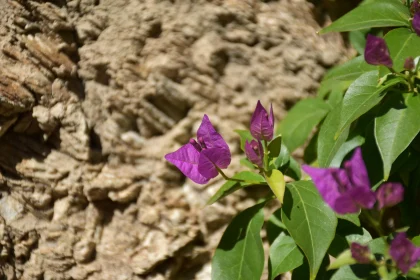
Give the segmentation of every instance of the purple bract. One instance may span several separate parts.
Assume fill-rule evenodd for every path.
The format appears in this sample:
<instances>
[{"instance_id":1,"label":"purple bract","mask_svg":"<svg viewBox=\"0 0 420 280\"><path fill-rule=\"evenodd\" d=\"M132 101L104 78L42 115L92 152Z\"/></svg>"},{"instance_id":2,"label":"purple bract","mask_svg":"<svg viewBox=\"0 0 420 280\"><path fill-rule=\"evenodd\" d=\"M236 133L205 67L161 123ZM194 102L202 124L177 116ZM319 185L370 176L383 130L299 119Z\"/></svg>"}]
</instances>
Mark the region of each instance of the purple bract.
<instances>
[{"instance_id":1,"label":"purple bract","mask_svg":"<svg viewBox=\"0 0 420 280\"><path fill-rule=\"evenodd\" d=\"M227 144L220 134L215 130L207 115L204 115L202 122L197 131L197 137L198 141L192 139L176 151L165 155L165 159L175 165L182 173L193 181L199 184L204 184L218 175L218 169L224 169L228 167L231 161L231 156L229 148Z\"/></svg>"},{"instance_id":2,"label":"purple bract","mask_svg":"<svg viewBox=\"0 0 420 280\"><path fill-rule=\"evenodd\" d=\"M392 182L382 184L379 189L376 192L376 194L378 202L378 208L381 209L385 207L391 207L397 204L403 200L404 196L404 189L403 187L400 183Z\"/></svg>"},{"instance_id":3,"label":"purple bract","mask_svg":"<svg viewBox=\"0 0 420 280\"><path fill-rule=\"evenodd\" d=\"M270 115L268 115L267 111L262 105L260 101L258 101L256 108L252 116L250 126L250 131L253 137L258 140L263 140L268 141L272 140L274 132L274 118L272 104L270 108Z\"/></svg>"},{"instance_id":4,"label":"purple bract","mask_svg":"<svg viewBox=\"0 0 420 280\"><path fill-rule=\"evenodd\" d=\"M393 65L392 59L390 57L389 51L387 46L385 40L379 37L374 36L370 34L368 34L366 44L364 56L366 62L372 65L383 65L389 67L390 69Z\"/></svg>"},{"instance_id":5,"label":"purple bract","mask_svg":"<svg viewBox=\"0 0 420 280\"><path fill-rule=\"evenodd\" d=\"M352 256L357 262L362 264L366 264L370 263L370 257L371 253L369 247L367 246L356 243L352 243L350 247L351 252Z\"/></svg>"},{"instance_id":6,"label":"purple bract","mask_svg":"<svg viewBox=\"0 0 420 280\"><path fill-rule=\"evenodd\" d=\"M420 36L420 12L416 12L414 15L412 22L412 26L417 35Z\"/></svg>"},{"instance_id":7,"label":"purple bract","mask_svg":"<svg viewBox=\"0 0 420 280\"><path fill-rule=\"evenodd\" d=\"M250 162L251 162L261 168L262 168L263 164L263 156L264 158L263 149L261 142L253 140L252 140L249 144L248 139L245 144L245 151L246 155Z\"/></svg>"},{"instance_id":8,"label":"purple bract","mask_svg":"<svg viewBox=\"0 0 420 280\"><path fill-rule=\"evenodd\" d=\"M344 163L344 168L316 168L305 165L302 167L305 172L310 175L315 185L326 203L336 212L340 214L355 213L359 212L361 208L371 209L374 206L376 199L374 192L370 189L370 184L366 168L362 156L361 149L357 148L354 153L352 158Z\"/></svg>"},{"instance_id":9,"label":"purple bract","mask_svg":"<svg viewBox=\"0 0 420 280\"><path fill-rule=\"evenodd\" d=\"M411 241L407 239L406 233L398 233L392 242L390 246L390 254L392 258L395 262L398 268L405 274L414 266L420 258L420 248L415 246Z\"/></svg>"}]
</instances>

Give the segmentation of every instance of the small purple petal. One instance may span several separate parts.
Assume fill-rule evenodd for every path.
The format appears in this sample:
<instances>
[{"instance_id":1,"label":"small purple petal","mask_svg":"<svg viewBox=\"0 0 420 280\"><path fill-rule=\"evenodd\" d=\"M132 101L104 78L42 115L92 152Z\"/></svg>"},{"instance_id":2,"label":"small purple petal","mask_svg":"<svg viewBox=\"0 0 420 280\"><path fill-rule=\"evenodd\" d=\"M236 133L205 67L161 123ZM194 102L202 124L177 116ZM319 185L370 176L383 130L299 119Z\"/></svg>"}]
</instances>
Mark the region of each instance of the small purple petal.
<instances>
[{"instance_id":1,"label":"small purple petal","mask_svg":"<svg viewBox=\"0 0 420 280\"><path fill-rule=\"evenodd\" d=\"M414 266L415 266L417 262L420 258L420 248L416 247L411 241L407 239L406 233L398 233L392 242L390 246L390 254L392 258L395 262L398 268L405 274Z\"/></svg>"},{"instance_id":2,"label":"small purple petal","mask_svg":"<svg viewBox=\"0 0 420 280\"><path fill-rule=\"evenodd\" d=\"M253 137L258 140L264 140L268 141L272 140L274 132L274 115L269 117L266 110L262 105L260 101L258 101L256 108L252 116L250 126L250 131Z\"/></svg>"},{"instance_id":3,"label":"small purple petal","mask_svg":"<svg viewBox=\"0 0 420 280\"><path fill-rule=\"evenodd\" d=\"M403 186L399 183L395 182L389 182L381 185L379 189L377 190L376 194L378 202L378 208L381 209L385 207L391 207L399 203L403 200L404 196L404 190Z\"/></svg>"},{"instance_id":4,"label":"small purple petal","mask_svg":"<svg viewBox=\"0 0 420 280\"><path fill-rule=\"evenodd\" d=\"M416 12L413 18L412 23L413 28L417 35L420 36L420 12Z\"/></svg>"},{"instance_id":5,"label":"small purple petal","mask_svg":"<svg viewBox=\"0 0 420 280\"><path fill-rule=\"evenodd\" d=\"M341 195L339 190L343 187L337 182L337 178L341 177L342 181L346 179L346 175L345 172L335 168L321 169L323 168L315 168L307 165L303 165L302 168L312 179L323 199L329 206L335 210L335 202Z\"/></svg>"},{"instance_id":6,"label":"small purple petal","mask_svg":"<svg viewBox=\"0 0 420 280\"><path fill-rule=\"evenodd\" d=\"M204 115L202 122L200 126L197 131L197 138L199 142L203 142L205 147L209 149L212 148L220 148L229 150L229 148L227 144L223 138L215 129L209 119L207 115Z\"/></svg>"},{"instance_id":7,"label":"small purple petal","mask_svg":"<svg viewBox=\"0 0 420 280\"><path fill-rule=\"evenodd\" d=\"M228 167L231 161L231 155L229 150L216 148L209 149L204 149L201 153L199 158L198 167L198 171L205 177L209 178L213 178L217 176L218 172L216 167L223 169Z\"/></svg>"},{"instance_id":8,"label":"small purple petal","mask_svg":"<svg viewBox=\"0 0 420 280\"><path fill-rule=\"evenodd\" d=\"M360 207L358 208L368 209L372 209L374 206L376 201L376 197L374 192L371 189L362 187L357 187L348 192L348 195L350 195L355 203Z\"/></svg>"},{"instance_id":9,"label":"small purple petal","mask_svg":"<svg viewBox=\"0 0 420 280\"><path fill-rule=\"evenodd\" d=\"M333 206L330 207L337 213L342 215L347 214L354 213L358 213L360 210L360 208L355 202L350 195L346 194L343 194L334 201Z\"/></svg>"},{"instance_id":10,"label":"small purple petal","mask_svg":"<svg viewBox=\"0 0 420 280\"><path fill-rule=\"evenodd\" d=\"M370 190L370 183L366 167L362 157L362 152L360 147L359 147L357 148L356 148L352 158L344 163L344 167L350 179L353 186L356 187L362 187Z\"/></svg>"},{"instance_id":11,"label":"small purple petal","mask_svg":"<svg viewBox=\"0 0 420 280\"><path fill-rule=\"evenodd\" d=\"M253 140L249 143L248 140L245 143L245 151L246 155L250 162L257 165L257 166L262 167L263 163L263 150L261 142Z\"/></svg>"},{"instance_id":12,"label":"small purple petal","mask_svg":"<svg viewBox=\"0 0 420 280\"><path fill-rule=\"evenodd\" d=\"M392 59L391 59L388 48L384 39L368 34L367 39L365 50L364 57L367 63L373 65L383 65L389 67L390 69L393 65Z\"/></svg>"},{"instance_id":13,"label":"small purple petal","mask_svg":"<svg viewBox=\"0 0 420 280\"><path fill-rule=\"evenodd\" d=\"M370 262L371 251L370 250L368 246L363 245L356 243L352 243L350 247L351 252L352 256L358 263L365 264L369 264Z\"/></svg>"},{"instance_id":14,"label":"small purple petal","mask_svg":"<svg viewBox=\"0 0 420 280\"><path fill-rule=\"evenodd\" d=\"M206 177L200 174L198 170L198 166L200 154L197 150L192 144L188 143L180 148L176 151L172 153L165 155L165 159L173 164L186 176L196 183L201 184L205 184L209 181L209 177Z\"/></svg>"}]
</instances>

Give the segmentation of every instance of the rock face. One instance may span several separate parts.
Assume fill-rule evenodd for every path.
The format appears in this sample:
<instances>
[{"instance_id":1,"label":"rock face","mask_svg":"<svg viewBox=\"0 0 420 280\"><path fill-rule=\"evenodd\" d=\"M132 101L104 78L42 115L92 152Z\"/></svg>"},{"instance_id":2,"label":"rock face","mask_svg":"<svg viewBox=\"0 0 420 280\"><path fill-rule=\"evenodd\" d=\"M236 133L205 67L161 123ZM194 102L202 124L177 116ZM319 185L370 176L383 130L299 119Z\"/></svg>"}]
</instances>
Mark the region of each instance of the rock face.
<instances>
[{"instance_id":1,"label":"rock face","mask_svg":"<svg viewBox=\"0 0 420 280\"><path fill-rule=\"evenodd\" d=\"M264 105L273 102L277 119L281 119L287 109L299 99L314 93L325 70L339 61L346 53L339 36L319 37L315 32L320 28L312 17L310 4L302 0L261 1L253 0L143 0L9 0L0 2L0 270L2 279L90 279L128 280L133 279L209 279L209 261L225 225L239 209L249 206L255 197L242 191L213 206L204 208L205 201L223 182L217 179L207 186L198 186L182 177L179 172L163 160L164 154L174 150L194 135L203 114L207 113L228 142L235 157L229 173L238 168L239 141L232 130L246 128L257 100L261 99Z\"/></svg>"}]
</instances>

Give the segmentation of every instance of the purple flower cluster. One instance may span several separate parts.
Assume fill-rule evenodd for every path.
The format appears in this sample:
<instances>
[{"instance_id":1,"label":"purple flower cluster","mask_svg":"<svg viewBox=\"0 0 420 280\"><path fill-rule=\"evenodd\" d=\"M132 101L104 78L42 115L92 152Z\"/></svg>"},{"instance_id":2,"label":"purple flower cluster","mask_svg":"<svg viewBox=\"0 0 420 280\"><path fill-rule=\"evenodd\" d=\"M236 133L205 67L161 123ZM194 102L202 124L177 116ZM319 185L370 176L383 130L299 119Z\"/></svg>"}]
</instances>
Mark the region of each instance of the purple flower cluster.
<instances>
[{"instance_id":1,"label":"purple flower cluster","mask_svg":"<svg viewBox=\"0 0 420 280\"><path fill-rule=\"evenodd\" d=\"M197 131L197 140L192 139L176 151L165 155L165 159L176 166L182 173L193 181L199 184L205 184L211 179L217 176L221 170L227 168L231 161L231 154L228 146L224 139L214 128L207 115L204 115L202 122ZM268 141L272 140L274 131L274 118L272 106L270 107L270 115L258 100L256 108L251 119L250 129L252 136L256 139L245 143L245 152L249 160L262 169L263 163L264 153L261 141Z\"/></svg>"},{"instance_id":2,"label":"purple flower cluster","mask_svg":"<svg viewBox=\"0 0 420 280\"><path fill-rule=\"evenodd\" d=\"M406 233L398 233L392 242L390 248L389 252L397 267L405 274L420 260L420 247L416 247L409 239L407 239ZM367 264L371 262L372 256L371 252L368 246L355 243L351 243L350 249L352 256L357 262L363 264Z\"/></svg>"},{"instance_id":3,"label":"purple flower cluster","mask_svg":"<svg viewBox=\"0 0 420 280\"><path fill-rule=\"evenodd\" d=\"M220 169L224 169L228 167L231 161L231 154L228 146L224 139L214 128L207 115L204 115L202 122L197 131L197 141L194 139L190 139L189 143L184 145L176 151L165 155L165 159L175 165L182 173L193 181L199 184L205 184L212 178L216 177L218 174Z\"/></svg>"},{"instance_id":4,"label":"purple flower cluster","mask_svg":"<svg viewBox=\"0 0 420 280\"><path fill-rule=\"evenodd\" d=\"M405 233L398 233L392 242L390 248L390 254L392 258L395 262L398 268L405 274L420 260L420 247L416 247L407 237Z\"/></svg>"},{"instance_id":5,"label":"purple flower cluster","mask_svg":"<svg viewBox=\"0 0 420 280\"><path fill-rule=\"evenodd\" d=\"M274 118L272 104L270 108L270 114L268 115L267 111L262 105L260 101L258 101L256 108L252 116L250 124L250 129L251 135L257 140L253 140L250 142L246 141L245 146L245 152L249 161L256 165L260 168L263 168L263 162L264 154L263 147L261 141L271 141L273 137L274 131Z\"/></svg>"},{"instance_id":6,"label":"purple flower cluster","mask_svg":"<svg viewBox=\"0 0 420 280\"><path fill-rule=\"evenodd\" d=\"M310 175L321 195L328 205L336 212L340 214L355 213L359 212L361 208L366 209L371 209L378 200L379 209L396 205L403 199L404 189L400 183L385 183L377 190L376 194L372 191L366 168L362 156L361 148L357 148L352 158L344 163L344 168L316 168L305 165L302 167L305 172Z\"/></svg>"}]
</instances>

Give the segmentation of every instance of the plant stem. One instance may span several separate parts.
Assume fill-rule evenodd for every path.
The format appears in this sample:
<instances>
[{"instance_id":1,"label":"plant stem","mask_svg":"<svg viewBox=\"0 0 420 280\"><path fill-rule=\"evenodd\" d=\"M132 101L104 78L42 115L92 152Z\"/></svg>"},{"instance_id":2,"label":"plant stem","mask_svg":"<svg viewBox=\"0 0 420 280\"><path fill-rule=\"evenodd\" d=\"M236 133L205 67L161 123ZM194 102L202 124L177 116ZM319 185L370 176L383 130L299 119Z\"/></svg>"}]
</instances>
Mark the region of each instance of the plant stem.
<instances>
[{"instance_id":1,"label":"plant stem","mask_svg":"<svg viewBox=\"0 0 420 280\"><path fill-rule=\"evenodd\" d=\"M362 211L362 216L368 220L371 225L379 235L381 237L385 238L384 232L382 230L379 223L375 220L372 217L368 212L364 211ZM385 239L384 240L385 242Z\"/></svg>"},{"instance_id":2,"label":"plant stem","mask_svg":"<svg viewBox=\"0 0 420 280\"><path fill-rule=\"evenodd\" d=\"M269 154L267 141L265 140L263 141L264 147L264 169L267 170L268 170L268 154Z\"/></svg>"}]
</instances>

